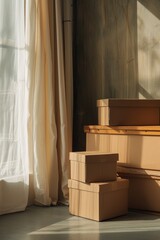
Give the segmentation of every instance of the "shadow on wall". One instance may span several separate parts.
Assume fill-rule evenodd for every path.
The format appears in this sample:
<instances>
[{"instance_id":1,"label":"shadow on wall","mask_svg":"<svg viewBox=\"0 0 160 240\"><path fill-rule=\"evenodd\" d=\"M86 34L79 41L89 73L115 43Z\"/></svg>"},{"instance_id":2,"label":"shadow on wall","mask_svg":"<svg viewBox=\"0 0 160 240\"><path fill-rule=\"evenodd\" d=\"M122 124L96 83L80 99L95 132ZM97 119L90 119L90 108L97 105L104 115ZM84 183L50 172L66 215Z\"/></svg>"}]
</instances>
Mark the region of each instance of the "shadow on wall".
<instances>
[{"instance_id":1,"label":"shadow on wall","mask_svg":"<svg viewBox=\"0 0 160 240\"><path fill-rule=\"evenodd\" d=\"M148 12L149 10L153 15L159 19L160 19L160 1L158 0L151 0L153 1L147 0L136 0L143 5L147 10L148 8Z\"/></svg>"},{"instance_id":2,"label":"shadow on wall","mask_svg":"<svg viewBox=\"0 0 160 240\"><path fill-rule=\"evenodd\" d=\"M154 97L151 97L153 96L149 93L147 93L149 92L145 90L147 89L145 89L139 84L138 83L138 88L139 90L138 91L141 96L143 96L143 98L148 99L154 99Z\"/></svg>"}]
</instances>

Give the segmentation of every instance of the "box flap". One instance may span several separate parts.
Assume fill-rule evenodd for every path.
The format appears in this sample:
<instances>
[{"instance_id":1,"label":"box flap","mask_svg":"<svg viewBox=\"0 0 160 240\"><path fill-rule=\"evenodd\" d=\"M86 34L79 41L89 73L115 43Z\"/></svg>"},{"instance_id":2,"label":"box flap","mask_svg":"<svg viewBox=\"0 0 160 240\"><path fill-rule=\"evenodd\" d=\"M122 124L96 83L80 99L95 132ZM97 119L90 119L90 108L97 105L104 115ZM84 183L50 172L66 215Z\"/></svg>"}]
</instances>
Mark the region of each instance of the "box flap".
<instances>
[{"instance_id":1,"label":"box flap","mask_svg":"<svg viewBox=\"0 0 160 240\"><path fill-rule=\"evenodd\" d=\"M85 191L98 193L99 192L107 192L116 191L121 189L128 188L129 183L130 182L126 179L117 178L117 181L113 181L100 183L92 183L88 184L73 180L68 180L68 187L73 189L77 189Z\"/></svg>"},{"instance_id":2,"label":"box flap","mask_svg":"<svg viewBox=\"0 0 160 240\"><path fill-rule=\"evenodd\" d=\"M158 99L149 99L151 100L147 99L100 99L98 100L97 101L97 107L160 107L160 100Z\"/></svg>"},{"instance_id":3,"label":"box flap","mask_svg":"<svg viewBox=\"0 0 160 240\"><path fill-rule=\"evenodd\" d=\"M99 163L111 161L118 161L118 157L119 157L118 153L98 152L100 151L84 151L82 152L70 152L69 157L70 160L74 161L78 161L84 163L90 164L91 163L95 163L99 162Z\"/></svg>"}]
</instances>

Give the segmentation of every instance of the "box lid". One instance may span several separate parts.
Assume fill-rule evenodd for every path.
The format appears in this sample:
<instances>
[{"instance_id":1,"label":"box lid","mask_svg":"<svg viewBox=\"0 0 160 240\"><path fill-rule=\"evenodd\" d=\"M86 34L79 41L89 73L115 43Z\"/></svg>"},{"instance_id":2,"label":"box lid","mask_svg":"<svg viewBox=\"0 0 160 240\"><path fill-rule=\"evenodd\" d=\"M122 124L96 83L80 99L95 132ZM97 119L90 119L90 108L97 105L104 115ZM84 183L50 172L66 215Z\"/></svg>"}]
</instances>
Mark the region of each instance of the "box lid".
<instances>
[{"instance_id":1,"label":"box lid","mask_svg":"<svg viewBox=\"0 0 160 240\"><path fill-rule=\"evenodd\" d=\"M97 192L95 193L102 192L110 192L128 188L129 184L129 181L127 179L123 179L119 177L118 179L117 177L117 181L113 181L100 183L92 183L88 184L84 183L74 180L69 179L68 182L68 187L72 189L77 189L90 192Z\"/></svg>"},{"instance_id":2,"label":"box lid","mask_svg":"<svg viewBox=\"0 0 160 240\"><path fill-rule=\"evenodd\" d=\"M80 152L70 152L69 155L69 159L73 161L76 161L89 164L90 163L99 163L111 161L118 161L118 153L98 152L100 151L84 151Z\"/></svg>"},{"instance_id":3,"label":"box lid","mask_svg":"<svg viewBox=\"0 0 160 240\"><path fill-rule=\"evenodd\" d=\"M97 101L97 107L160 107L160 99L100 99L98 100Z\"/></svg>"}]
</instances>

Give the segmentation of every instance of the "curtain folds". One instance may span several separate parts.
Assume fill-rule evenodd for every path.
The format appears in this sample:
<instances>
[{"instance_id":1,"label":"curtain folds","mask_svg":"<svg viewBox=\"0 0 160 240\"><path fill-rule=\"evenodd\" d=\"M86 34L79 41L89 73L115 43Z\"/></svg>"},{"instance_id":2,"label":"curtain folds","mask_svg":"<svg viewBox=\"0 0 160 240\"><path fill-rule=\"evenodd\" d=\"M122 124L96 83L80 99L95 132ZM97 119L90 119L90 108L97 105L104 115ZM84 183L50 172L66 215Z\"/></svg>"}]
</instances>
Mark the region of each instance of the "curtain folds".
<instances>
[{"instance_id":1,"label":"curtain folds","mask_svg":"<svg viewBox=\"0 0 160 240\"><path fill-rule=\"evenodd\" d=\"M61 1L57 0L52 1L48 0L44 1L36 0L31 2L30 11L32 8L32 16L28 21L29 26L32 26L31 19L35 18L35 29L30 31L34 36L30 36L31 42L27 45L34 46L34 51L30 52L29 60L35 59L29 77L30 81L29 88L29 92L33 95L30 97L29 128L29 135L32 143L29 150L31 158L31 165L30 172L33 177L33 191L35 195L35 201L39 204L49 205L58 203L56 201L66 202L68 198L68 191L67 184L69 173L69 167L68 154L71 149L71 145L69 141L71 134L72 136L69 119L71 119L71 112L67 111L66 95L65 62L64 56L65 56L63 40L63 30L62 7ZM72 74L70 71L70 79L67 80L71 82L72 78ZM35 10L33 13L33 7Z\"/></svg>"},{"instance_id":2,"label":"curtain folds","mask_svg":"<svg viewBox=\"0 0 160 240\"><path fill-rule=\"evenodd\" d=\"M9 12L11 17L10 26L4 25L4 21L0 22L0 67L1 71L0 76L0 159L0 168L2 169L0 173L0 214L24 210L27 204L35 203L41 205L46 205L57 204L57 202L67 203L68 199L68 190L67 183L69 175L69 160L68 155L72 147L72 40L72 23L66 26L63 20L64 13L63 6L67 6L70 12L72 8L71 4L71 0L5 0L1 0L0 12L2 8L6 14L3 13L3 21Z\"/></svg>"}]
</instances>

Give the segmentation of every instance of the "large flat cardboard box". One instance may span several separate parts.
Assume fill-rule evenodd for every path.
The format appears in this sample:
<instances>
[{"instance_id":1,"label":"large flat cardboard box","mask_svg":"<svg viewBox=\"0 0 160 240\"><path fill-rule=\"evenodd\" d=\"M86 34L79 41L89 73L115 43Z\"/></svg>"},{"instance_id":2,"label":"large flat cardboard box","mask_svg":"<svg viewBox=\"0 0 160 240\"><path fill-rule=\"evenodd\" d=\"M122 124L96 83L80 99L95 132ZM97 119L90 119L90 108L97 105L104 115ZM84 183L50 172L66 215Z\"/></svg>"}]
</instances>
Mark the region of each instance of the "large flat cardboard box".
<instances>
[{"instance_id":1,"label":"large flat cardboard box","mask_svg":"<svg viewBox=\"0 0 160 240\"><path fill-rule=\"evenodd\" d=\"M71 214L82 217L98 221L100 221L120 216L126 214L128 211L128 180L122 179L119 178L117 181L108 182L104 183L93 183L87 184L83 183L73 180L68 180L69 194L69 210Z\"/></svg>"},{"instance_id":2,"label":"large flat cardboard box","mask_svg":"<svg viewBox=\"0 0 160 240\"><path fill-rule=\"evenodd\" d=\"M97 100L98 114L98 124L101 125L109 125L113 126L118 125L122 126L125 125L159 125L160 123L160 100L136 99L99 99L101 100Z\"/></svg>"},{"instance_id":3,"label":"large flat cardboard box","mask_svg":"<svg viewBox=\"0 0 160 240\"><path fill-rule=\"evenodd\" d=\"M112 181L116 180L116 170L117 172L116 166L117 168L118 154L116 153L101 152L91 151L84 151L82 152L70 152L69 157L70 160L71 178L72 179L87 183L94 182L99 182Z\"/></svg>"},{"instance_id":4,"label":"large flat cardboard box","mask_svg":"<svg viewBox=\"0 0 160 240\"><path fill-rule=\"evenodd\" d=\"M116 126L112 127L106 126L102 126L96 125L98 126L88 126L85 128L86 136L86 151L105 151L110 153L115 152L119 154L119 163L123 163L128 165L130 167L155 170L160 170L160 126L152 126L148 127L144 126Z\"/></svg>"},{"instance_id":5,"label":"large flat cardboard box","mask_svg":"<svg viewBox=\"0 0 160 240\"><path fill-rule=\"evenodd\" d=\"M118 166L117 169L119 176L121 177L129 180L129 208L134 209L150 211L155 212L160 212L160 171L154 171L138 169L134 168L130 168L122 166Z\"/></svg>"}]
</instances>

